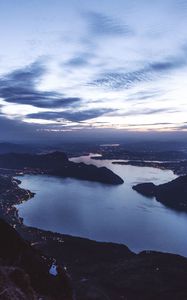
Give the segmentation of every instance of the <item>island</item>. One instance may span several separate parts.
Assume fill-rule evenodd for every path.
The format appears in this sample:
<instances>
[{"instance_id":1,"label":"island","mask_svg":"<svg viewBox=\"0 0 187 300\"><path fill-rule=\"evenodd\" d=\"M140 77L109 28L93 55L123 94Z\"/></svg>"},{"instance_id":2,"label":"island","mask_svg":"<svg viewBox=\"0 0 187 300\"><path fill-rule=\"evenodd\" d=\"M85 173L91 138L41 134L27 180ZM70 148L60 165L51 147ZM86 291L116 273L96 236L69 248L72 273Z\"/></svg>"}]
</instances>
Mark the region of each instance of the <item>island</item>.
<instances>
[{"instance_id":1,"label":"island","mask_svg":"<svg viewBox=\"0 0 187 300\"><path fill-rule=\"evenodd\" d=\"M164 184L156 185L151 182L138 184L132 187L135 190L141 194L148 197L155 197L157 201L158 201L167 206L174 209L187 212L187 175L183 176L180 176L177 178L169 182Z\"/></svg>"},{"instance_id":2,"label":"island","mask_svg":"<svg viewBox=\"0 0 187 300\"><path fill-rule=\"evenodd\" d=\"M0 172L2 173L15 175L26 174L44 174L57 176L64 177L69 177L78 179L83 180L94 181L107 184L116 185L121 184L125 181L116 174L107 168L105 167L97 167L93 165L89 165L82 163L77 163L71 162L68 158L65 153L61 152L51 152L53 153L39 154L24 154L16 153L4 154L0 155Z\"/></svg>"}]
</instances>

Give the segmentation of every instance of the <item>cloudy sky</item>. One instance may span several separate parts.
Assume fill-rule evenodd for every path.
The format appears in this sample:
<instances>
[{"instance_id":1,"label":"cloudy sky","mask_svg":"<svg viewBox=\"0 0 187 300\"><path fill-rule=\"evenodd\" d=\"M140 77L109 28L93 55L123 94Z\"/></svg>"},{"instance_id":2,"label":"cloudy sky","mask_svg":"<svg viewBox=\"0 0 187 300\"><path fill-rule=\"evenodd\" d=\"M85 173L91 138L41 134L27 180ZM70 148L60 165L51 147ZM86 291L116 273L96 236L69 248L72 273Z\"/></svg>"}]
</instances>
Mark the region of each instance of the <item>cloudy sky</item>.
<instances>
[{"instance_id":1,"label":"cloudy sky","mask_svg":"<svg viewBox=\"0 0 187 300\"><path fill-rule=\"evenodd\" d=\"M11 136L22 135L52 134L94 130L97 132L106 130L137 131L183 131L187 130L187 10L187 0L82 0L0 0L0 9L0 115L1 139L5 138L7 134Z\"/></svg>"}]
</instances>

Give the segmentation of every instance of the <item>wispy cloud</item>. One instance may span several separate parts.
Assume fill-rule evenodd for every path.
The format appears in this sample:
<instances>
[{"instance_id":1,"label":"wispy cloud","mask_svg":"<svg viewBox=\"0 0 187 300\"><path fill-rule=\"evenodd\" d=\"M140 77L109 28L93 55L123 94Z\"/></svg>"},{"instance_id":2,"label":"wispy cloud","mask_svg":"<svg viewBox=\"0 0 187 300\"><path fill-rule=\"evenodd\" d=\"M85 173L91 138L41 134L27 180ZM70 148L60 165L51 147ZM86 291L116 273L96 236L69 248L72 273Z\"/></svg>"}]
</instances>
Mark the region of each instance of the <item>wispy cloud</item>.
<instances>
[{"instance_id":1,"label":"wispy cloud","mask_svg":"<svg viewBox=\"0 0 187 300\"><path fill-rule=\"evenodd\" d=\"M121 22L116 19L117 18L111 17L102 13L96 12L87 12L85 15L88 23L88 27L90 31L90 33L96 36L115 35L123 35L123 36L132 34L132 31L128 25L120 23Z\"/></svg>"},{"instance_id":2,"label":"wispy cloud","mask_svg":"<svg viewBox=\"0 0 187 300\"><path fill-rule=\"evenodd\" d=\"M76 53L62 65L62 68L64 68L64 66L68 66L72 68L78 68L76 67L80 68L79 67L89 66L90 62L90 61L94 56L94 54L93 53L83 52L78 52L80 53Z\"/></svg>"},{"instance_id":3,"label":"wispy cloud","mask_svg":"<svg viewBox=\"0 0 187 300\"><path fill-rule=\"evenodd\" d=\"M110 116L129 116L146 115L160 114L165 113L174 113L178 112L178 109L176 108L166 108L168 107L162 108L138 108L137 106L137 108L125 111L121 110L110 113Z\"/></svg>"},{"instance_id":4,"label":"wispy cloud","mask_svg":"<svg viewBox=\"0 0 187 300\"><path fill-rule=\"evenodd\" d=\"M146 82L154 80L157 80L159 77L165 75L163 74L168 74L174 70L178 69L182 67L186 66L186 61L183 56L181 57L173 57L169 58L164 61L157 61L152 63L146 62L144 67L131 72L113 72L105 73L100 75L100 78L96 79L92 82L89 83L89 85L114 89L122 89L120 88L128 89L141 82Z\"/></svg>"}]
</instances>

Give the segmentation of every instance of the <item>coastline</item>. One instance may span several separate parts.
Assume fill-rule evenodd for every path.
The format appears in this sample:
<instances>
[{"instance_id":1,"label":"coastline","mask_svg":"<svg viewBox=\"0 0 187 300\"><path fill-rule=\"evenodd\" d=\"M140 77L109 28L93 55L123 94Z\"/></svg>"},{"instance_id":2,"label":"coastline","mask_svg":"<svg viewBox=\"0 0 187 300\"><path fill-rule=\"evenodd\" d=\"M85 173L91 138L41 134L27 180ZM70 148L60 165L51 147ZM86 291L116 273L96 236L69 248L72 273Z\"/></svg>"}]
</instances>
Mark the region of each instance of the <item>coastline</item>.
<instances>
[{"instance_id":1,"label":"coastline","mask_svg":"<svg viewBox=\"0 0 187 300\"><path fill-rule=\"evenodd\" d=\"M30 243L32 247L44 254L47 257L53 257L57 263L65 268L70 275L73 286L75 290L77 300L91 300L96 298L100 300L107 299L124 299L128 297L133 300L137 299L137 295L142 299L146 300L151 299L175 299L181 293L181 299L186 299L187 293L185 289L186 284L185 280L187 273L187 258L174 254L164 253L152 251L144 251L137 254L133 253L127 246L120 244L93 241L85 238L81 238L38 229L24 225L24 220L19 217L18 211L15 205L32 198L35 194L30 191L19 188L20 181L16 183L11 191L14 195L16 190L18 196L21 189L21 197L15 197L8 202L8 216L9 220L7 220L7 211L4 209L4 216L9 223L15 228L22 237ZM173 283L167 278L171 278L171 274L175 279L177 269L178 282ZM177 287L177 294L173 290L173 286ZM166 288L166 293L162 291ZM158 282L155 286L155 280ZM162 295L163 298L158 298Z\"/></svg>"},{"instance_id":2,"label":"coastline","mask_svg":"<svg viewBox=\"0 0 187 300\"><path fill-rule=\"evenodd\" d=\"M150 167L157 168L163 170L171 170L174 174L179 176L182 175L186 175L187 173L187 161L179 161L175 162L171 161L168 162L156 161L130 160L128 161L113 161L112 164L127 165L135 166L140 167Z\"/></svg>"}]
</instances>

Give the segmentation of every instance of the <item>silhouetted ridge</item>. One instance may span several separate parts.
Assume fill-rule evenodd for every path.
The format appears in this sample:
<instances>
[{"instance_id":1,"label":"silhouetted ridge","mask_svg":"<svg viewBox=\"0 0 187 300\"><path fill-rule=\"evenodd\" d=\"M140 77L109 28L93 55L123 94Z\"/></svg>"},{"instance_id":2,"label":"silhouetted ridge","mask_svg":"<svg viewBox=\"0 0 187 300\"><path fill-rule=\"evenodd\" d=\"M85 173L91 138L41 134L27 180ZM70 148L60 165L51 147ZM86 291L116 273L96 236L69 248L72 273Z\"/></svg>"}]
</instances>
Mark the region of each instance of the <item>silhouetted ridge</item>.
<instances>
[{"instance_id":1,"label":"silhouetted ridge","mask_svg":"<svg viewBox=\"0 0 187 300\"><path fill-rule=\"evenodd\" d=\"M87 165L83 163L76 163L69 161L66 155L62 152L53 152L51 153L34 155L30 154L19 154L15 153L0 155L0 168L19 170L24 171L24 173L41 173L59 176L64 177L71 177L84 180L88 180L95 181L103 183L112 184L122 184L123 180L117 175L110 170L104 167L99 168L93 165Z\"/></svg>"}]
</instances>

